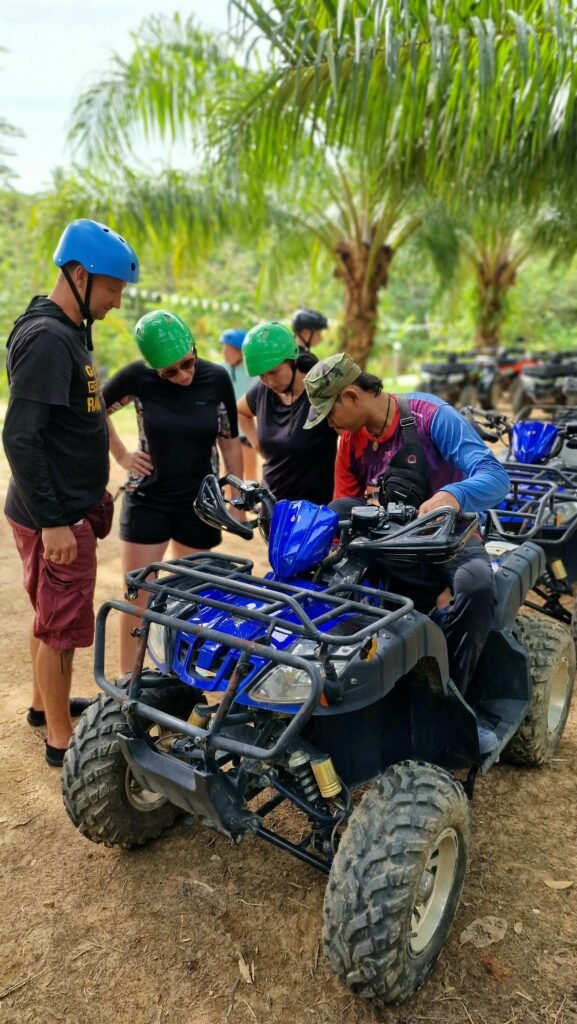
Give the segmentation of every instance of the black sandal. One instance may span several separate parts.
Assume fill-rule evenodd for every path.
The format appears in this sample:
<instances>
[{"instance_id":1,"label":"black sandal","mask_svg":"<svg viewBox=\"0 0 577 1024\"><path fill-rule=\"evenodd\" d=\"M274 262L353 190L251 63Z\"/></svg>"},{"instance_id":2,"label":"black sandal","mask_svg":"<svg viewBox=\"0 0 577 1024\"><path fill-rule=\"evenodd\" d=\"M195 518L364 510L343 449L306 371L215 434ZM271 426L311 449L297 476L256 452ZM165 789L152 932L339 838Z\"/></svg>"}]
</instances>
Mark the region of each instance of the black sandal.
<instances>
[{"instance_id":1,"label":"black sandal","mask_svg":"<svg viewBox=\"0 0 577 1024\"><path fill-rule=\"evenodd\" d=\"M92 703L94 698L71 698L69 702L69 711L71 719L79 717L88 706ZM46 725L46 719L44 710L37 710L30 706L26 717L26 721L30 726L35 728Z\"/></svg>"}]
</instances>

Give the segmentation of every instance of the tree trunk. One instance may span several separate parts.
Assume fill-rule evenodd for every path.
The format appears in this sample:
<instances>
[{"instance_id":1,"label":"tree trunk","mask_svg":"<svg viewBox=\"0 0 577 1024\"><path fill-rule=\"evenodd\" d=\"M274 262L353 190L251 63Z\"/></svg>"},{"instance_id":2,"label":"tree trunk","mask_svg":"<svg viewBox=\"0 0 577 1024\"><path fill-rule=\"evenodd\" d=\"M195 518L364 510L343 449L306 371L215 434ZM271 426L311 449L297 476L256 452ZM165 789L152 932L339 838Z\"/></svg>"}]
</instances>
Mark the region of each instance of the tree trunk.
<instances>
[{"instance_id":1,"label":"tree trunk","mask_svg":"<svg viewBox=\"0 0 577 1024\"><path fill-rule=\"evenodd\" d=\"M478 309L475 327L475 349L495 354L501 345L501 331L507 312L506 295L516 280L516 268L513 262L505 257L491 265L488 261L480 262L477 267L477 279Z\"/></svg>"},{"instance_id":2,"label":"tree trunk","mask_svg":"<svg viewBox=\"0 0 577 1024\"><path fill-rule=\"evenodd\" d=\"M395 252L388 246L381 246L371 264L371 250L368 244L358 247L352 241L340 241L334 250L338 265L333 276L343 281L346 293L345 302L343 332L343 348L363 369L373 348L378 321L378 309L379 291L388 284L389 269Z\"/></svg>"}]
</instances>

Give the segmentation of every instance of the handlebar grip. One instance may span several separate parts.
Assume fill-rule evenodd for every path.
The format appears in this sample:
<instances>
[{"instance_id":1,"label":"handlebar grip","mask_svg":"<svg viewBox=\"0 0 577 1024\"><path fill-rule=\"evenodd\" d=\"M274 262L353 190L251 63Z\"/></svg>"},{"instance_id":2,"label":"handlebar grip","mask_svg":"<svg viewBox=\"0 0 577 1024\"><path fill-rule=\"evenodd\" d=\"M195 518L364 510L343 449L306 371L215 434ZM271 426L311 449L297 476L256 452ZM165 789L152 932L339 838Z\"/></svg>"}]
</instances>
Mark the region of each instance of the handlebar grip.
<instances>
[{"instance_id":1,"label":"handlebar grip","mask_svg":"<svg viewBox=\"0 0 577 1024\"><path fill-rule=\"evenodd\" d=\"M225 478L225 482L239 491L243 487L244 481L229 473Z\"/></svg>"}]
</instances>

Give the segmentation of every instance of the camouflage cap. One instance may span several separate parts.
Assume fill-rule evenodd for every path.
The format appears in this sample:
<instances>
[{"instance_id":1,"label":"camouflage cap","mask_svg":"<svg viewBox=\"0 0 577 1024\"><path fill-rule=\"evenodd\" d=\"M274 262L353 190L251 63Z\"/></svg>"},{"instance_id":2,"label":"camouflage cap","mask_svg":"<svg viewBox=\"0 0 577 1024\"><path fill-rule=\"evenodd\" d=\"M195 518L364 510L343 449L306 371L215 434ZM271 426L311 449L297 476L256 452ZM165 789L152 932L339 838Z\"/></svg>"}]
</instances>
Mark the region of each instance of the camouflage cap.
<instances>
[{"instance_id":1,"label":"camouflage cap","mask_svg":"<svg viewBox=\"0 0 577 1024\"><path fill-rule=\"evenodd\" d=\"M311 408L304 429L310 429L320 423L330 412L338 396L344 388L354 383L361 374L362 370L347 353L339 353L316 363L307 374L304 381Z\"/></svg>"}]
</instances>

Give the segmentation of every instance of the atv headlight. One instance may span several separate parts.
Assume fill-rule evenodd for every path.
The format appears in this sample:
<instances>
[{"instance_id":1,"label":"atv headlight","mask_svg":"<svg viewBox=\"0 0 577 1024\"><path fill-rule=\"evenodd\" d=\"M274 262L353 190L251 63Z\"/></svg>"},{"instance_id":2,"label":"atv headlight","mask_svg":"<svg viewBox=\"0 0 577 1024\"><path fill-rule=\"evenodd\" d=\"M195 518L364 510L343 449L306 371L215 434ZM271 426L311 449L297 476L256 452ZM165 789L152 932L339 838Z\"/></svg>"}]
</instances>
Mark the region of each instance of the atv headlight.
<instances>
[{"instance_id":1,"label":"atv headlight","mask_svg":"<svg viewBox=\"0 0 577 1024\"><path fill-rule=\"evenodd\" d=\"M556 504L555 505L555 526L560 526L565 524L574 518L577 514L577 503L573 502L561 502Z\"/></svg>"},{"instance_id":2,"label":"atv headlight","mask_svg":"<svg viewBox=\"0 0 577 1024\"><path fill-rule=\"evenodd\" d=\"M168 667L166 664L166 651L167 631L166 627L157 623L153 622L150 626L148 635L147 648L152 659L159 668L164 669Z\"/></svg>"},{"instance_id":3,"label":"atv headlight","mask_svg":"<svg viewBox=\"0 0 577 1024\"><path fill-rule=\"evenodd\" d=\"M257 703L278 704L303 704L310 694L312 682L310 677L305 671L301 669L279 664L275 666L258 681L250 693L250 699Z\"/></svg>"}]
</instances>

